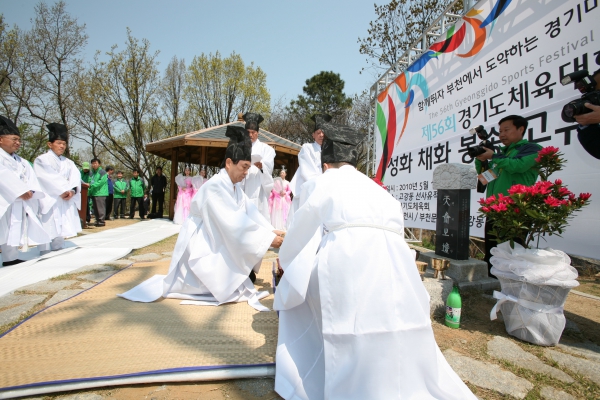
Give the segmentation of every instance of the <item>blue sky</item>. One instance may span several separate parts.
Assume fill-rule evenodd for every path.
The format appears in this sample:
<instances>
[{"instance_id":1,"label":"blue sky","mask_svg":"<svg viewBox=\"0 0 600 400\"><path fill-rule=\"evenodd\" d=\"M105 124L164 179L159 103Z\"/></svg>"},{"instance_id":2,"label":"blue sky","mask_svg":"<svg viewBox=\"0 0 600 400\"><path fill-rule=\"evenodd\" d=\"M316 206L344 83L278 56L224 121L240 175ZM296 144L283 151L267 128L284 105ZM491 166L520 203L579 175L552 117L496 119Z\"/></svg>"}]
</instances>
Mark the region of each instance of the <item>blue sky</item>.
<instances>
[{"instance_id":1,"label":"blue sky","mask_svg":"<svg viewBox=\"0 0 600 400\"><path fill-rule=\"evenodd\" d=\"M370 73L358 73L366 65L365 57L359 54L357 39L366 35L370 20L374 19L373 0L321 1L254 1L224 0L218 1L170 0L67 0L67 11L85 25L89 38L84 59L91 60L96 50L107 52L113 44L124 46L128 26L135 37L149 39L152 50L160 50L159 69L163 70L173 56L185 59L188 65L195 55L219 52L225 57L235 50L247 64L252 61L266 72L268 88L273 101L282 96L289 101L301 93L305 80L324 70L338 72L346 83L345 91L348 96L369 88L375 79ZM23 29L30 29L34 6L39 0L0 0L0 11L9 25L16 24Z\"/></svg>"}]
</instances>

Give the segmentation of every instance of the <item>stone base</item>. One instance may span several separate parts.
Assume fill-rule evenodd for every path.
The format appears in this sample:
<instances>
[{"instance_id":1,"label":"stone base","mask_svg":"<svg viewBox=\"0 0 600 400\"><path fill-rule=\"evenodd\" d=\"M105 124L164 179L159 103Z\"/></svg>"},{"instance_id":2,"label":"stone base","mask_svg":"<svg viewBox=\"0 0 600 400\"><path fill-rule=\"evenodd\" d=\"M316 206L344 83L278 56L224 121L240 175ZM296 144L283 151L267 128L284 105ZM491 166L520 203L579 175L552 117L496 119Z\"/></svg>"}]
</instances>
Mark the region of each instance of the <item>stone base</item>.
<instances>
[{"instance_id":1,"label":"stone base","mask_svg":"<svg viewBox=\"0 0 600 400\"><path fill-rule=\"evenodd\" d=\"M461 293L468 291L486 292L494 290L500 291L501 287L498 279L488 277L488 278L473 282L458 282L459 290L460 288Z\"/></svg>"},{"instance_id":2,"label":"stone base","mask_svg":"<svg viewBox=\"0 0 600 400\"><path fill-rule=\"evenodd\" d=\"M445 313L445 304L448 296L452 289L454 283L452 279L443 279L433 278L434 271L432 269L428 269L426 273L423 277L423 284L430 296L430 313L440 315Z\"/></svg>"},{"instance_id":3,"label":"stone base","mask_svg":"<svg viewBox=\"0 0 600 400\"><path fill-rule=\"evenodd\" d=\"M477 282L483 280L489 279L488 272L487 263L480 260L470 258L467 260L457 260L437 255L433 251L421 253L418 261L428 262L428 269L431 269L432 265L431 258L438 258L450 260L450 268L444 273L449 277L460 284L463 282Z\"/></svg>"}]
</instances>

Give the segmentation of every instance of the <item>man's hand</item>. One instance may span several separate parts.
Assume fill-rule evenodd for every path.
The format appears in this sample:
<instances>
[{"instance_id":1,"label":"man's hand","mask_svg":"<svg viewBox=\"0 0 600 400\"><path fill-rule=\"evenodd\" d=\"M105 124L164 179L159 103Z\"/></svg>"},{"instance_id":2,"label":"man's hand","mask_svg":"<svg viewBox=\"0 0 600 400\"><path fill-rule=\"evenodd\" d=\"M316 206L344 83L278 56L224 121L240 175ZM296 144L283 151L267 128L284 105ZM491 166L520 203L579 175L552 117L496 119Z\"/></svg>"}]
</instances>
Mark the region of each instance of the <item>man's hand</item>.
<instances>
[{"instance_id":1,"label":"man's hand","mask_svg":"<svg viewBox=\"0 0 600 400\"><path fill-rule=\"evenodd\" d=\"M73 197L74 196L74 192L72 191L67 191L60 195L60 196L63 200L67 201Z\"/></svg>"},{"instance_id":2,"label":"man's hand","mask_svg":"<svg viewBox=\"0 0 600 400\"><path fill-rule=\"evenodd\" d=\"M272 242L271 245L271 247L276 248L280 248L283 242L283 237L279 236L276 236Z\"/></svg>"},{"instance_id":3,"label":"man's hand","mask_svg":"<svg viewBox=\"0 0 600 400\"><path fill-rule=\"evenodd\" d=\"M584 103L585 107L592 110L592 112L584 114L574 116L573 118L581 125L586 126L588 125L600 123L600 106L596 106L589 103Z\"/></svg>"},{"instance_id":4,"label":"man's hand","mask_svg":"<svg viewBox=\"0 0 600 400\"><path fill-rule=\"evenodd\" d=\"M29 192L26 192L20 196L18 197L25 201L31 199L33 195L33 192L31 191L27 191Z\"/></svg>"},{"instance_id":5,"label":"man's hand","mask_svg":"<svg viewBox=\"0 0 600 400\"><path fill-rule=\"evenodd\" d=\"M125 190L121 190L121 193L124 194L125 194Z\"/></svg>"},{"instance_id":6,"label":"man's hand","mask_svg":"<svg viewBox=\"0 0 600 400\"><path fill-rule=\"evenodd\" d=\"M480 155L476 157L478 160L483 161L491 159L494 154L494 151L490 149L486 148L485 147L486 151Z\"/></svg>"},{"instance_id":7,"label":"man's hand","mask_svg":"<svg viewBox=\"0 0 600 400\"><path fill-rule=\"evenodd\" d=\"M263 167L261 162L256 162L254 165L260 170L262 170Z\"/></svg>"}]
</instances>

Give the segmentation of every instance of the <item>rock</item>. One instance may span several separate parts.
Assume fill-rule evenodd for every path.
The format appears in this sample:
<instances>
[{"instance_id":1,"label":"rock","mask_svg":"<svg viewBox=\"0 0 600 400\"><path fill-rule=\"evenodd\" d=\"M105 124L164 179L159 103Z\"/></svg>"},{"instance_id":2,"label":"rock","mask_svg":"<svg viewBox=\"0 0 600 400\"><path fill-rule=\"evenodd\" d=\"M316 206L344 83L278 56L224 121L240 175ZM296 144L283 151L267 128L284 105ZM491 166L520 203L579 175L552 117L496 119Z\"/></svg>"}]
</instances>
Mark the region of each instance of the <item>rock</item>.
<instances>
[{"instance_id":1,"label":"rock","mask_svg":"<svg viewBox=\"0 0 600 400\"><path fill-rule=\"evenodd\" d=\"M424 277L423 284L430 296L430 314L439 314L445 312L445 303L448 296L452 289L453 285L453 281L449 279L442 280L426 275Z\"/></svg>"},{"instance_id":2,"label":"rock","mask_svg":"<svg viewBox=\"0 0 600 400\"><path fill-rule=\"evenodd\" d=\"M557 362L558 364L584 376L597 384L600 384L600 363L593 362L589 360L562 353L551 349L545 349L544 352L545 356Z\"/></svg>"},{"instance_id":3,"label":"rock","mask_svg":"<svg viewBox=\"0 0 600 400\"><path fill-rule=\"evenodd\" d=\"M487 343L488 352L492 357L508 361L518 366L535 372L544 374L564 382L570 383L575 380L563 371L552 367L544 363L532 354L525 351L521 347L511 340L500 336L495 336L494 339Z\"/></svg>"},{"instance_id":4,"label":"rock","mask_svg":"<svg viewBox=\"0 0 600 400\"><path fill-rule=\"evenodd\" d=\"M243 379L235 380L235 385L243 391L249 393L255 397L262 397L274 391L274 379L268 378L262 379Z\"/></svg>"},{"instance_id":5,"label":"rock","mask_svg":"<svg viewBox=\"0 0 600 400\"><path fill-rule=\"evenodd\" d=\"M565 392L548 386L541 387L540 393L541 397L546 400L574 400L576 398Z\"/></svg>"},{"instance_id":6,"label":"rock","mask_svg":"<svg viewBox=\"0 0 600 400\"><path fill-rule=\"evenodd\" d=\"M72 273L80 273L92 271L113 271L114 269L115 268L109 265L95 264L97 265L91 265L82 267L71 272Z\"/></svg>"},{"instance_id":7,"label":"rock","mask_svg":"<svg viewBox=\"0 0 600 400\"><path fill-rule=\"evenodd\" d=\"M78 286L83 289L88 289L96 285L94 284L96 283L88 282L80 282L82 283Z\"/></svg>"},{"instance_id":8,"label":"rock","mask_svg":"<svg viewBox=\"0 0 600 400\"><path fill-rule=\"evenodd\" d=\"M163 258L159 260L157 261L159 262L169 262L173 259L170 257L165 257L167 258Z\"/></svg>"},{"instance_id":9,"label":"rock","mask_svg":"<svg viewBox=\"0 0 600 400\"><path fill-rule=\"evenodd\" d=\"M171 257L173 255L173 251L169 251L171 252L162 252L161 254L165 256Z\"/></svg>"},{"instance_id":10,"label":"rock","mask_svg":"<svg viewBox=\"0 0 600 400\"><path fill-rule=\"evenodd\" d=\"M47 280L45 281L37 282L37 283L20 288L17 290L23 291L27 291L39 293L54 293L67 287L77 282L78 281L72 280L59 280L57 281Z\"/></svg>"},{"instance_id":11,"label":"rock","mask_svg":"<svg viewBox=\"0 0 600 400\"><path fill-rule=\"evenodd\" d=\"M105 398L104 397L98 394L94 393L79 393L77 394L76 394L60 398L60 400L102 400Z\"/></svg>"},{"instance_id":12,"label":"rock","mask_svg":"<svg viewBox=\"0 0 600 400\"><path fill-rule=\"evenodd\" d=\"M142 254L135 256L131 256L128 258L137 262L146 261L155 261L161 258L161 256L155 253L145 253L147 254Z\"/></svg>"},{"instance_id":13,"label":"rock","mask_svg":"<svg viewBox=\"0 0 600 400\"><path fill-rule=\"evenodd\" d=\"M567 344L561 343L557 345L561 349L576 355L579 355L587 358L593 361L600 362L600 346L592 343L585 343Z\"/></svg>"},{"instance_id":14,"label":"rock","mask_svg":"<svg viewBox=\"0 0 600 400\"><path fill-rule=\"evenodd\" d=\"M82 279L95 282L100 282L115 274L115 271L112 270L108 271L98 272L81 276L78 277L78 279Z\"/></svg>"},{"instance_id":15,"label":"rock","mask_svg":"<svg viewBox=\"0 0 600 400\"><path fill-rule=\"evenodd\" d=\"M84 290L78 289L72 289L68 290L62 290L56 293L51 299L46 302L46 307L52 306L53 305L70 298L82 292Z\"/></svg>"},{"instance_id":16,"label":"rock","mask_svg":"<svg viewBox=\"0 0 600 400\"><path fill-rule=\"evenodd\" d=\"M43 302L47 296L43 295L18 295L12 294L0 297L0 309L6 308L0 312L0 326L14 322L20 318L22 314L27 312L37 305Z\"/></svg>"},{"instance_id":17,"label":"rock","mask_svg":"<svg viewBox=\"0 0 600 400\"><path fill-rule=\"evenodd\" d=\"M120 260L112 261L106 264L117 266L120 267L125 267L131 265L134 261L126 259L122 259Z\"/></svg>"},{"instance_id":18,"label":"rock","mask_svg":"<svg viewBox=\"0 0 600 400\"><path fill-rule=\"evenodd\" d=\"M504 395L509 395L521 399L525 398L527 393L535 386L525 379L519 377L508 371L503 370L497 365L480 361L461 355L451 349L444 351L444 355L451 366L461 379L477 386L498 392Z\"/></svg>"},{"instance_id":19,"label":"rock","mask_svg":"<svg viewBox=\"0 0 600 400\"><path fill-rule=\"evenodd\" d=\"M477 186L477 173L473 165L460 164L454 163L450 163L446 164L441 164L434 169L432 183L433 190L456 189L475 189Z\"/></svg>"}]
</instances>

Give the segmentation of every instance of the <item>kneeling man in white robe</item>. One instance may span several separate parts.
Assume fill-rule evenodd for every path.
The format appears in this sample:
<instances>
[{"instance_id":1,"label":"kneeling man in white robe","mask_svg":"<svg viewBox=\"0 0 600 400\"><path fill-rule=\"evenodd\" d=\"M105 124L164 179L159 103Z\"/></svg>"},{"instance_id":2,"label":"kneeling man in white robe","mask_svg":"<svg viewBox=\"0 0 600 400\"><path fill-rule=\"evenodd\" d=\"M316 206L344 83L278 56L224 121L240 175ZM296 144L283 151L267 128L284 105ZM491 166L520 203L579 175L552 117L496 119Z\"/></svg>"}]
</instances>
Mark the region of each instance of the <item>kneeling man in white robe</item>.
<instances>
[{"instance_id":1,"label":"kneeling man in white robe","mask_svg":"<svg viewBox=\"0 0 600 400\"><path fill-rule=\"evenodd\" d=\"M120 296L132 301L151 302L161 297L183 299L182 304L209 305L246 301L254 308L260 311L269 311L258 300L267 296L268 292L257 292L249 276L258 271L252 268L260 262L270 246L277 248L281 245L283 232L275 230L243 192L240 183L249 172L251 156L251 143L247 132L243 127L228 126L226 134L230 139L226 152L223 169L204 184L193 198L188 218L184 221L175 246L168 274L153 277Z\"/></svg>"},{"instance_id":2,"label":"kneeling man in white robe","mask_svg":"<svg viewBox=\"0 0 600 400\"><path fill-rule=\"evenodd\" d=\"M40 212L43 226L52 239L51 243L39 246L42 254L64 248L64 238L73 237L82 230L78 211L81 207L81 182L80 173L73 161L63 156L68 144L68 132L64 125L56 123L46 125L49 131L48 152L36 158L34 165L34 169L42 188L46 195L40 202L41 207Z\"/></svg>"},{"instance_id":3,"label":"kneeling man in white robe","mask_svg":"<svg viewBox=\"0 0 600 400\"><path fill-rule=\"evenodd\" d=\"M400 203L366 176L356 170L357 156L356 146L365 137L351 128L327 123L321 128L325 134L321 154L324 174L303 185L300 204L279 255L284 274L276 290L274 308L281 311L276 359L275 389L284 399L375 399L475 399L475 397L448 364L436 344L430 318L429 296L421 281L412 255L403 237L403 215Z\"/></svg>"},{"instance_id":4,"label":"kneeling man in white robe","mask_svg":"<svg viewBox=\"0 0 600 400\"><path fill-rule=\"evenodd\" d=\"M0 115L0 245L2 252L3 266L9 266L23 262L19 257L19 246L38 245L48 243L50 239L38 218L39 199L45 197L33 169L28 162L16 154L21 145L20 133L16 125L8 118Z\"/></svg>"}]
</instances>

